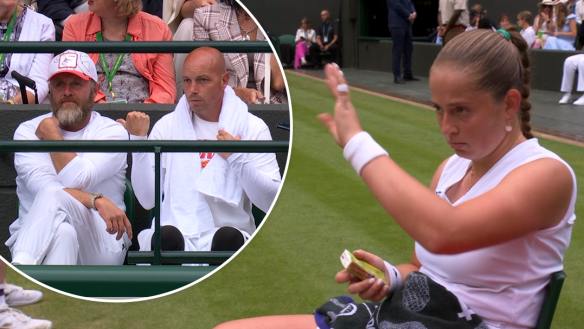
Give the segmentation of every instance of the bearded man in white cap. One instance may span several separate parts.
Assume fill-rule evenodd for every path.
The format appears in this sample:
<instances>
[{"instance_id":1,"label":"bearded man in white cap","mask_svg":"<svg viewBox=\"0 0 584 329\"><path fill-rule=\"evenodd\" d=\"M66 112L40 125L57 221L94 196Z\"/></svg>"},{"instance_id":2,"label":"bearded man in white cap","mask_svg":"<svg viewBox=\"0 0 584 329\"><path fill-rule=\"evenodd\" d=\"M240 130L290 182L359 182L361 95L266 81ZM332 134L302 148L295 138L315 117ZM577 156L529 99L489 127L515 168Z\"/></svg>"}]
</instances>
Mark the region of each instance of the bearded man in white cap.
<instances>
[{"instance_id":1,"label":"bearded man in white cap","mask_svg":"<svg viewBox=\"0 0 584 329\"><path fill-rule=\"evenodd\" d=\"M11 250L13 264L108 265L122 265L132 237L131 226L124 212L125 173L127 165L126 153L85 153L63 152L59 153L15 153L17 193L20 202L19 217L10 227L11 236L6 244ZM93 99L99 87L95 65L88 55L77 51L69 50L54 57L51 63L49 81L51 112L23 123L18 127L14 135L14 140L128 140L128 134L122 125L93 111Z\"/></svg>"}]
</instances>

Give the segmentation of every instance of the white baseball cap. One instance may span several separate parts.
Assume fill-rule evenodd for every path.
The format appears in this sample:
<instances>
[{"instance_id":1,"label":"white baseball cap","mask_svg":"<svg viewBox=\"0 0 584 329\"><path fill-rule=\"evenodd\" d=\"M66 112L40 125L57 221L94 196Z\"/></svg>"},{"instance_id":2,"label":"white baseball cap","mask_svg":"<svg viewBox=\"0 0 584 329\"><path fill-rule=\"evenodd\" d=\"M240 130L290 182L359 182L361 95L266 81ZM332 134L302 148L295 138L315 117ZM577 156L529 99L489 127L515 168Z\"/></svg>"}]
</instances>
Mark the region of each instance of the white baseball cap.
<instances>
[{"instance_id":1,"label":"white baseball cap","mask_svg":"<svg viewBox=\"0 0 584 329\"><path fill-rule=\"evenodd\" d=\"M64 72L74 74L83 79L86 80L92 79L97 82L98 80L96 68L94 62L86 53L73 50L68 50L55 56L51 62L50 67L50 75L48 79L49 81L57 74Z\"/></svg>"}]
</instances>

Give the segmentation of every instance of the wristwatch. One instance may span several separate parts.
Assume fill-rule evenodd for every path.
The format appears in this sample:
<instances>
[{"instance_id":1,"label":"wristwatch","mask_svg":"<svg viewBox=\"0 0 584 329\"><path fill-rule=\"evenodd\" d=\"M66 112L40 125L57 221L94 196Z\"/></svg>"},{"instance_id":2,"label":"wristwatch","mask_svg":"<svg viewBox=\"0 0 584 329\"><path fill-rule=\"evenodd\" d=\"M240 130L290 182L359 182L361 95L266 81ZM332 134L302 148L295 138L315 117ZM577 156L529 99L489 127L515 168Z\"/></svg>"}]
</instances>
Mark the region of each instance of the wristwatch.
<instances>
[{"instance_id":1,"label":"wristwatch","mask_svg":"<svg viewBox=\"0 0 584 329\"><path fill-rule=\"evenodd\" d=\"M92 209L97 210L95 206L95 203L96 199L104 197L102 193L92 193L90 196L90 204Z\"/></svg>"}]
</instances>

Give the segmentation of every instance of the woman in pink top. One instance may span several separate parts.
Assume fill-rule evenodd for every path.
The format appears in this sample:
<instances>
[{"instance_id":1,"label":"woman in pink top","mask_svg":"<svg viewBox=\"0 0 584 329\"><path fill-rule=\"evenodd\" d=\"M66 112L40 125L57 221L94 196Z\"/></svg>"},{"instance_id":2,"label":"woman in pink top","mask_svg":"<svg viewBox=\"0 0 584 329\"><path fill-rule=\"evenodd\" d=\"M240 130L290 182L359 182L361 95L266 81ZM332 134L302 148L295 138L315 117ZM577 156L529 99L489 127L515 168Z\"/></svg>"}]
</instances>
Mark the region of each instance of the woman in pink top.
<instances>
[{"instance_id":1,"label":"woman in pink top","mask_svg":"<svg viewBox=\"0 0 584 329\"><path fill-rule=\"evenodd\" d=\"M103 54L89 54L96 64L100 86L100 91L95 97L95 102L150 103L174 103L177 94L172 53L147 53L117 54L105 53ZM63 33L63 41L172 41L172 35L167 25L159 18L141 11L142 0L89 0L88 4L90 12L73 15L67 20Z\"/></svg>"}]
</instances>

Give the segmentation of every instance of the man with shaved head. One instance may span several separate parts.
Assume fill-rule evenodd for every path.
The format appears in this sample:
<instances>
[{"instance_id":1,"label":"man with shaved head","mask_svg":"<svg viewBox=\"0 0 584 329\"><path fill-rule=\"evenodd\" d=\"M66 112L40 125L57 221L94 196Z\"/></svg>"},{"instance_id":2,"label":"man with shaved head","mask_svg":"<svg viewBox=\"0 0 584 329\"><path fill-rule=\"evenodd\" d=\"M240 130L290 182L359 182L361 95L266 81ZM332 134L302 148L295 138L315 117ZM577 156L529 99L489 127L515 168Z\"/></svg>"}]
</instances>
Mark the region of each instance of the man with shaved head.
<instances>
[{"instance_id":1,"label":"man with shaved head","mask_svg":"<svg viewBox=\"0 0 584 329\"><path fill-rule=\"evenodd\" d=\"M281 182L278 165L274 154L238 153L216 153L163 153L161 157L161 170L163 199L161 209L161 224L162 250L210 251L234 251L240 248L256 229L252 212L252 203L264 211L268 211L275 198ZM184 94L179 101L175 110L161 118L154 126L148 138L149 118L145 113L130 112L125 120L119 119L129 133L132 140L256 140L271 140L269 129L262 120L248 112L247 106L228 85L229 76L225 69L224 57L217 49L202 46L190 53L185 60L182 74ZM146 210L155 206L154 180L154 158L152 153L133 153L132 181L137 199ZM137 235L141 251L153 250L154 226Z\"/></svg>"}]
</instances>

